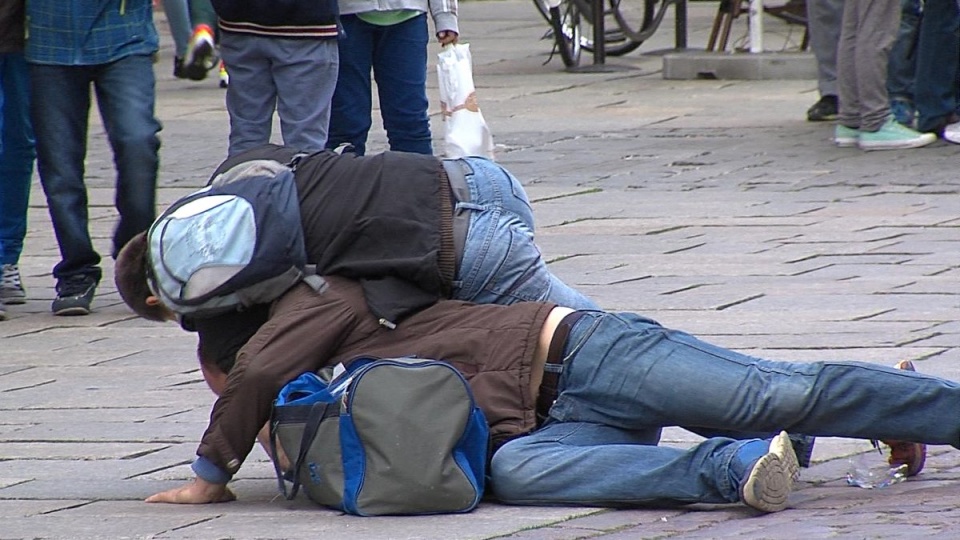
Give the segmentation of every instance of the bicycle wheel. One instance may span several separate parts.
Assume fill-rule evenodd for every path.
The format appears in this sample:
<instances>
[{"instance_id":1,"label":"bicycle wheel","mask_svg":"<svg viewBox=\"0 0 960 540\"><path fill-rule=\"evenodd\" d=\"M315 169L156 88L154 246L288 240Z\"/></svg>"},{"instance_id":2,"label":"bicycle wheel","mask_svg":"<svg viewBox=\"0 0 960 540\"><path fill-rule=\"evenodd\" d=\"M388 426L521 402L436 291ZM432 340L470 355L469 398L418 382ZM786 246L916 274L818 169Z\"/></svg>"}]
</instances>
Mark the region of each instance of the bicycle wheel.
<instances>
[{"instance_id":1,"label":"bicycle wheel","mask_svg":"<svg viewBox=\"0 0 960 540\"><path fill-rule=\"evenodd\" d=\"M634 41L622 31L616 18L617 9L620 4L621 0L602 0L604 5L603 20L604 34L604 52L611 56L620 56L631 52L640 46L641 42ZM566 0L570 2L576 3L581 13L580 23L581 41L582 48L589 52L594 52L594 27L593 0ZM640 2L645 0L625 0L629 2Z\"/></svg>"},{"instance_id":2,"label":"bicycle wheel","mask_svg":"<svg viewBox=\"0 0 960 540\"><path fill-rule=\"evenodd\" d=\"M637 44L641 44L653 34L662 19L667 7L671 3L667 0L609 0L611 13L616 22L616 27L630 40Z\"/></svg>"},{"instance_id":3,"label":"bicycle wheel","mask_svg":"<svg viewBox=\"0 0 960 540\"><path fill-rule=\"evenodd\" d=\"M565 67L575 67L579 65L582 41L581 32L581 17L579 9L574 1L567 0L558 7L549 8L551 25L554 34L555 42Z\"/></svg>"}]
</instances>

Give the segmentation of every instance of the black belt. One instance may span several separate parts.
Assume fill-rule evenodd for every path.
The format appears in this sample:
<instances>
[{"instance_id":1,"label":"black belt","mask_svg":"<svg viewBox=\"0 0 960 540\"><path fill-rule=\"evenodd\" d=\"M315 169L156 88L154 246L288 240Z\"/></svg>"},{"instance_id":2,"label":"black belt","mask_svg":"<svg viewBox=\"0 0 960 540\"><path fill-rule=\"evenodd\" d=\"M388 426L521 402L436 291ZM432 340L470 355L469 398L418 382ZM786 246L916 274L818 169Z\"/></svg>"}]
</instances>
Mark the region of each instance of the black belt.
<instances>
[{"instance_id":1,"label":"black belt","mask_svg":"<svg viewBox=\"0 0 960 540\"><path fill-rule=\"evenodd\" d=\"M471 168L460 159L445 159L441 161L446 173L452 194L457 202L471 202L470 191L465 178L465 174L474 174ZM456 256L455 260L458 269L462 260L470 218L470 213L454 208L452 222L454 249Z\"/></svg>"},{"instance_id":2,"label":"black belt","mask_svg":"<svg viewBox=\"0 0 960 540\"><path fill-rule=\"evenodd\" d=\"M539 388L536 405L536 411L538 424L542 424L546 419L551 408L559 394L559 381L563 370L564 350L571 329L585 312L575 311L564 316L559 323L551 340L547 355L542 381Z\"/></svg>"}]
</instances>

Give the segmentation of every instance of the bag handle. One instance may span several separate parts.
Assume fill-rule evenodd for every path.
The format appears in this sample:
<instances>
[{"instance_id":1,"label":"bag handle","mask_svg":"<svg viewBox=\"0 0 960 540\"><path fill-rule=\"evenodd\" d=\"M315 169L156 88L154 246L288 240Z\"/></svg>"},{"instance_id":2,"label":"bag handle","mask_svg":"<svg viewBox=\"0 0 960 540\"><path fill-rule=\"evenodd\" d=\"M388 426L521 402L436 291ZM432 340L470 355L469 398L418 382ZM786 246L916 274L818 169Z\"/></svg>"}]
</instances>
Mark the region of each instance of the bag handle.
<instances>
[{"instance_id":1,"label":"bag handle","mask_svg":"<svg viewBox=\"0 0 960 540\"><path fill-rule=\"evenodd\" d=\"M292 470L293 477L292 481L293 485L289 493L287 492L285 482L276 457L276 433L279 422L272 422L271 427L271 449L274 453L274 465L281 491L287 500L292 500L297 494L301 485L300 478L300 473L310 447L317 435L320 425L324 418L328 417L328 411L330 403L322 402L317 402L312 405L306 420L297 458Z\"/></svg>"}]
</instances>

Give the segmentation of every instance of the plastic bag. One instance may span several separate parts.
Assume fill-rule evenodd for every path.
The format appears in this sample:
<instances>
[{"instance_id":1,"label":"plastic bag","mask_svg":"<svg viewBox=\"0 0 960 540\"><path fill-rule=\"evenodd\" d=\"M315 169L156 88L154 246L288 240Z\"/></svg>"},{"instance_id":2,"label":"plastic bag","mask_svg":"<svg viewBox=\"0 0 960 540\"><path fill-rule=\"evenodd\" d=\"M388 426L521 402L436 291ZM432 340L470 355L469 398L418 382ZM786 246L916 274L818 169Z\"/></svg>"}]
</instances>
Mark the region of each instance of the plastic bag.
<instances>
[{"instance_id":1,"label":"plastic bag","mask_svg":"<svg viewBox=\"0 0 960 540\"><path fill-rule=\"evenodd\" d=\"M445 45L438 55L437 69L441 110L445 125L445 145L447 158L457 158L467 156L479 156L494 159L494 147L492 135L478 105L472 73L472 59L468 44Z\"/></svg>"}]
</instances>

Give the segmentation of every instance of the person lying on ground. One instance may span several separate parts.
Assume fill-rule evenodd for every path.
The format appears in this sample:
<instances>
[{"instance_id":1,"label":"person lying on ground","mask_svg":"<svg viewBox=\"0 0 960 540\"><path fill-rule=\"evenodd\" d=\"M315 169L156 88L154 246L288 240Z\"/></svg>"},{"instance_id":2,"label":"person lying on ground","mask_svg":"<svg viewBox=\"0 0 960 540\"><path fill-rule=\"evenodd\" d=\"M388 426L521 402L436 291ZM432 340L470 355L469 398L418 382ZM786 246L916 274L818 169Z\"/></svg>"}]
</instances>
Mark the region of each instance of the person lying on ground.
<instances>
[{"instance_id":1,"label":"person lying on ground","mask_svg":"<svg viewBox=\"0 0 960 540\"><path fill-rule=\"evenodd\" d=\"M269 419L273 399L284 384L302 374L362 356L435 358L447 361L463 373L488 420L494 442L489 484L496 499L508 504L613 506L690 503L742 503L764 512L783 510L797 472L797 461L784 433L770 439L709 438L687 449L658 446L660 429L669 425L744 432L790 430L811 435L902 441L960 446L960 384L945 379L864 362L778 362L751 357L710 344L637 314L568 309L549 302L526 302L502 306L442 300L410 316L394 329L383 327L369 309L359 282L329 275L321 292L301 283L282 295L263 317L267 320L240 349L198 448L193 482L149 497L148 502L205 503L232 500L227 484L253 447L258 432Z\"/></svg>"}]
</instances>

